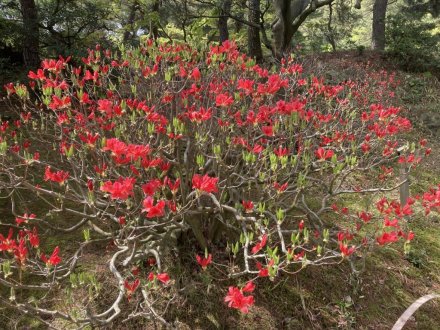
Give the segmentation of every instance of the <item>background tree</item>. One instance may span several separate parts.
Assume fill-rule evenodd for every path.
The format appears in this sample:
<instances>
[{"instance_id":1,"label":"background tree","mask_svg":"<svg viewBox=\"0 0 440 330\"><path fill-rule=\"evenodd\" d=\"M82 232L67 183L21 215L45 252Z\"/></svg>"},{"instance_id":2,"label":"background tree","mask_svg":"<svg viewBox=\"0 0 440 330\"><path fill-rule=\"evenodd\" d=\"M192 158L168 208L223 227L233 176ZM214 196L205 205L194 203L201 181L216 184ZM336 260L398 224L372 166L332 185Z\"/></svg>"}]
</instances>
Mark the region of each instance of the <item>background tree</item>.
<instances>
[{"instance_id":1,"label":"background tree","mask_svg":"<svg viewBox=\"0 0 440 330\"><path fill-rule=\"evenodd\" d=\"M30 68L37 67L40 63L40 52L39 47L40 39L38 19L38 11L34 0L20 0L20 5L23 21L23 29L24 33L23 44L23 57L25 65Z\"/></svg>"},{"instance_id":2,"label":"background tree","mask_svg":"<svg viewBox=\"0 0 440 330\"><path fill-rule=\"evenodd\" d=\"M232 0L223 0L221 5L221 9L220 16L218 20L219 37L219 41L222 42L229 39L228 20L230 13L232 4Z\"/></svg>"},{"instance_id":3,"label":"background tree","mask_svg":"<svg viewBox=\"0 0 440 330\"><path fill-rule=\"evenodd\" d=\"M375 0L374 3L373 8L372 31L372 44L371 46L373 50L384 51L385 47L385 26L386 12L387 8L388 0Z\"/></svg>"},{"instance_id":4,"label":"background tree","mask_svg":"<svg viewBox=\"0 0 440 330\"><path fill-rule=\"evenodd\" d=\"M248 28L248 50L249 56L254 58L258 61L262 60L263 56L260 37L260 30L259 26L260 20L260 0L249 0L249 7L248 18L249 22L255 26L250 25Z\"/></svg>"}]
</instances>

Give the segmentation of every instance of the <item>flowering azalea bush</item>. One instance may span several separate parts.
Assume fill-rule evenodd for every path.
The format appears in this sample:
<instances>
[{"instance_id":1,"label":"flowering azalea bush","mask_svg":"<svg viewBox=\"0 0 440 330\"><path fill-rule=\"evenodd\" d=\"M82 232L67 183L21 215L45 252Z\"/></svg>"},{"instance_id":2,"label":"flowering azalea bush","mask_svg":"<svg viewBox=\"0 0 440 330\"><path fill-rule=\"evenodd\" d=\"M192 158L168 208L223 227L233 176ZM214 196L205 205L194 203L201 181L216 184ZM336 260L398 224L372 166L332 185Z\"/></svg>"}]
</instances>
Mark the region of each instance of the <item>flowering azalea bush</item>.
<instances>
[{"instance_id":1,"label":"flowering azalea bush","mask_svg":"<svg viewBox=\"0 0 440 330\"><path fill-rule=\"evenodd\" d=\"M214 272L217 267L225 269L233 285L225 289L224 304L246 314L256 301L252 293L258 291L258 281L273 280L281 273L293 274L307 267L350 261L353 255L372 248L401 242L407 250L414 235L406 226L406 219L414 212L413 205L418 198L428 211L440 207L440 195L435 190L402 203L384 194L398 189L404 182L398 175L398 166L415 167L430 151L424 139L418 144L406 142L402 134L410 130L411 124L394 103L395 76L385 72L364 81L346 81L337 85L327 85L320 77L304 76L302 65L286 58L277 69L269 70L239 52L233 42L226 42L201 53L187 45L153 45L149 40L139 48L113 53L98 46L78 65L71 65L69 59L45 60L36 72L29 72L29 85L9 84L5 86L12 106L16 106L18 117L14 122L2 122L0 128L1 193L11 199L11 208L16 220L7 234L0 235L0 285L11 289L11 299L1 298L1 302L31 315L57 317L78 325L90 324L101 325L109 324L122 314L127 318L152 318L168 323L162 312L168 305L157 297L170 297L174 281L168 272L169 253L179 245L178 237L185 233L200 253L193 255L201 273ZM109 306L89 309L100 297L98 280L81 272L83 252L89 247L102 245L114 288ZM56 288L65 288L70 296L86 286L90 294L82 306L58 307L45 302L46 294L36 303L29 303L27 294L16 295L15 291L39 290L46 293ZM360 199L377 200L366 208L343 202L346 195L355 195ZM63 242L63 234L82 231L83 241L76 246ZM47 232L60 239L55 250L42 246ZM33 197L34 204L25 202L24 194Z\"/></svg>"}]
</instances>

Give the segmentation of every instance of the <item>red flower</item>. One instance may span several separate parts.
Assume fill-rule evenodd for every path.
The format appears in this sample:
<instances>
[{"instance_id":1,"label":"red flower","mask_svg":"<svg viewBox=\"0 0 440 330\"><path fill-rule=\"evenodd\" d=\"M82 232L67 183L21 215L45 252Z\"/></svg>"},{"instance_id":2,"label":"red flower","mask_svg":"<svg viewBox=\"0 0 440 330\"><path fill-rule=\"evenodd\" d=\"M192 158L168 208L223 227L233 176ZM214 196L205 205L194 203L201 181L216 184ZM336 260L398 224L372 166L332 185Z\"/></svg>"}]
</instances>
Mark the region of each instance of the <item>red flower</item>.
<instances>
[{"instance_id":1,"label":"red flower","mask_svg":"<svg viewBox=\"0 0 440 330\"><path fill-rule=\"evenodd\" d=\"M212 260L212 255L210 254L206 257L208 258L204 258L198 255L196 255L196 259L198 263L202 268L204 270L206 269L209 264L211 264Z\"/></svg>"},{"instance_id":2,"label":"red flower","mask_svg":"<svg viewBox=\"0 0 440 330\"><path fill-rule=\"evenodd\" d=\"M254 246L251 251L253 253L251 254L256 254L258 252L266 245L267 241L267 234L264 234L261 239L261 241Z\"/></svg>"},{"instance_id":3,"label":"red flower","mask_svg":"<svg viewBox=\"0 0 440 330\"><path fill-rule=\"evenodd\" d=\"M129 196L133 195L133 187L136 180L133 178L119 178L118 180L113 183L113 182L109 181L105 182L103 186L101 187L101 191L109 193L112 199L117 199L126 200Z\"/></svg>"},{"instance_id":4,"label":"red flower","mask_svg":"<svg viewBox=\"0 0 440 330\"><path fill-rule=\"evenodd\" d=\"M51 172L51 170L50 166L47 166L45 171L45 175L44 180L46 181L50 181L57 182L61 185L63 185L66 180L67 180L69 176L69 172L61 171L62 170L55 172Z\"/></svg>"},{"instance_id":5,"label":"red flower","mask_svg":"<svg viewBox=\"0 0 440 330\"><path fill-rule=\"evenodd\" d=\"M368 213L364 211L360 212L362 213L358 213L359 218L363 220L364 223L366 223L370 221L372 217L372 214Z\"/></svg>"},{"instance_id":6,"label":"red flower","mask_svg":"<svg viewBox=\"0 0 440 330\"><path fill-rule=\"evenodd\" d=\"M410 231L409 231L407 235L407 241L409 241L413 240L415 236L414 232Z\"/></svg>"},{"instance_id":7,"label":"red flower","mask_svg":"<svg viewBox=\"0 0 440 330\"><path fill-rule=\"evenodd\" d=\"M242 205L246 213L251 213L253 211L254 207L254 205L252 201L247 201L243 200L242 203Z\"/></svg>"},{"instance_id":8,"label":"red flower","mask_svg":"<svg viewBox=\"0 0 440 330\"><path fill-rule=\"evenodd\" d=\"M0 236L0 251L4 251L13 252L13 250L17 247L16 242L16 241L12 239L13 233L13 228L10 228L8 234L8 235L5 239L4 237L1 233Z\"/></svg>"},{"instance_id":9,"label":"red flower","mask_svg":"<svg viewBox=\"0 0 440 330\"><path fill-rule=\"evenodd\" d=\"M255 284L251 281L249 281L249 283L248 281L244 287L243 287L241 291L244 292L253 292L255 288Z\"/></svg>"},{"instance_id":10,"label":"red flower","mask_svg":"<svg viewBox=\"0 0 440 330\"><path fill-rule=\"evenodd\" d=\"M147 278L148 278L149 281L153 281L156 278L161 282L165 284L167 284L170 280L170 278L168 274L166 273L161 273L156 275L152 272L150 272Z\"/></svg>"},{"instance_id":11,"label":"red flower","mask_svg":"<svg viewBox=\"0 0 440 330\"><path fill-rule=\"evenodd\" d=\"M164 184L168 185L169 189L171 190L172 194L176 194L180 186L180 178L176 179L174 183L167 177L164 180Z\"/></svg>"},{"instance_id":12,"label":"red flower","mask_svg":"<svg viewBox=\"0 0 440 330\"><path fill-rule=\"evenodd\" d=\"M157 276L156 276L158 280L165 284L167 284L170 280L170 278L168 274L166 273L160 273L162 274L157 274Z\"/></svg>"},{"instance_id":13,"label":"red flower","mask_svg":"<svg viewBox=\"0 0 440 330\"><path fill-rule=\"evenodd\" d=\"M153 179L147 183L143 185L142 184L142 189L147 196L153 196L159 187L163 186L162 185L161 181L158 179Z\"/></svg>"},{"instance_id":14,"label":"red flower","mask_svg":"<svg viewBox=\"0 0 440 330\"><path fill-rule=\"evenodd\" d=\"M289 151L287 148L282 148L284 147L280 146L276 149L274 149L274 154L279 157L287 156Z\"/></svg>"},{"instance_id":15,"label":"red flower","mask_svg":"<svg viewBox=\"0 0 440 330\"><path fill-rule=\"evenodd\" d=\"M257 262L256 266L259 271L258 276L261 277L268 277L269 275L269 268L263 268L261 263L259 262Z\"/></svg>"},{"instance_id":16,"label":"red flower","mask_svg":"<svg viewBox=\"0 0 440 330\"><path fill-rule=\"evenodd\" d=\"M59 264L61 262L61 258L58 255L59 251L59 247L57 246L54 250L52 254L48 260L44 253L41 256L41 260L46 263L46 266L49 267L55 266Z\"/></svg>"},{"instance_id":17,"label":"red flower","mask_svg":"<svg viewBox=\"0 0 440 330\"><path fill-rule=\"evenodd\" d=\"M262 128L261 128L263 133L268 136L273 136L274 134L273 130L273 126L262 126Z\"/></svg>"},{"instance_id":18,"label":"red flower","mask_svg":"<svg viewBox=\"0 0 440 330\"><path fill-rule=\"evenodd\" d=\"M88 179L87 183L88 191L93 191L94 187L93 181L92 179Z\"/></svg>"},{"instance_id":19,"label":"red flower","mask_svg":"<svg viewBox=\"0 0 440 330\"><path fill-rule=\"evenodd\" d=\"M196 80L196 81L201 79L201 74L199 69L197 68L199 67L195 67L191 73L191 78L195 80Z\"/></svg>"},{"instance_id":20,"label":"red flower","mask_svg":"<svg viewBox=\"0 0 440 330\"><path fill-rule=\"evenodd\" d=\"M227 107L233 103L234 101L232 97L226 94L218 94L216 97L216 106L221 107Z\"/></svg>"},{"instance_id":21,"label":"red flower","mask_svg":"<svg viewBox=\"0 0 440 330\"><path fill-rule=\"evenodd\" d=\"M199 175L200 174L195 174L192 179L192 188L209 193L218 192L217 184L218 180L218 178L208 176L207 174L203 176Z\"/></svg>"},{"instance_id":22,"label":"red flower","mask_svg":"<svg viewBox=\"0 0 440 330\"><path fill-rule=\"evenodd\" d=\"M90 147L94 147L95 145L95 143L100 136L98 133L96 133L93 135L89 132L87 132L86 135L79 135L80 140L85 143Z\"/></svg>"},{"instance_id":23,"label":"red flower","mask_svg":"<svg viewBox=\"0 0 440 330\"><path fill-rule=\"evenodd\" d=\"M124 142L120 141L116 138L106 139L106 146L102 148L103 151L107 151L107 150L111 151L113 156L119 156L125 154L126 150L127 150L127 146Z\"/></svg>"},{"instance_id":24,"label":"red flower","mask_svg":"<svg viewBox=\"0 0 440 330\"><path fill-rule=\"evenodd\" d=\"M137 289L139 287L140 281L141 280L137 279L133 282L128 282L128 280L125 280L124 282L124 286L127 291L127 299L130 301L132 295Z\"/></svg>"},{"instance_id":25,"label":"red flower","mask_svg":"<svg viewBox=\"0 0 440 330\"><path fill-rule=\"evenodd\" d=\"M387 227L396 227L396 229L399 225L398 224L398 219L396 218L392 220L391 220L387 217L385 217L384 222L384 226Z\"/></svg>"},{"instance_id":26,"label":"red flower","mask_svg":"<svg viewBox=\"0 0 440 330\"><path fill-rule=\"evenodd\" d=\"M28 235L29 241L32 247L37 248L39 247L39 239L36 226L34 227L32 232L28 232Z\"/></svg>"},{"instance_id":27,"label":"red flower","mask_svg":"<svg viewBox=\"0 0 440 330\"><path fill-rule=\"evenodd\" d=\"M253 291L254 287L251 281L245 287L241 290L236 287L229 287L227 296L224 299L225 302L228 303L228 307L234 308L239 310L244 313L249 313L249 307L254 304L254 298L252 295L246 296L242 295L244 290L246 287L247 292Z\"/></svg>"},{"instance_id":28,"label":"red flower","mask_svg":"<svg viewBox=\"0 0 440 330\"><path fill-rule=\"evenodd\" d=\"M166 204L164 200L162 200L158 201L156 205L154 205L154 201L152 197L148 195L148 197L144 199L143 204L144 210L143 208L142 212L147 212L147 213L146 217L149 218L160 217L164 216L165 212L164 213L164 208Z\"/></svg>"},{"instance_id":29,"label":"red flower","mask_svg":"<svg viewBox=\"0 0 440 330\"><path fill-rule=\"evenodd\" d=\"M355 246L348 247L348 245L343 243L342 241L339 241L339 246L342 256L342 257L349 256L355 252Z\"/></svg>"},{"instance_id":30,"label":"red flower","mask_svg":"<svg viewBox=\"0 0 440 330\"><path fill-rule=\"evenodd\" d=\"M124 216L119 216L118 219L118 223L122 226L126 224L126 217Z\"/></svg>"},{"instance_id":31,"label":"red flower","mask_svg":"<svg viewBox=\"0 0 440 330\"><path fill-rule=\"evenodd\" d=\"M379 245L383 245L388 243L392 243L398 241L399 237L397 233L394 231L390 232L385 232L380 236L376 238L376 242L377 241Z\"/></svg>"},{"instance_id":32,"label":"red flower","mask_svg":"<svg viewBox=\"0 0 440 330\"><path fill-rule=\"evenodd\" d=\"M24 215L20 217L16 217L15 222L16 220L17 225L21 225L23 223L28 223L28 220L31 219L35 219L37 215L33 214L28 215L26 212Z\"/></svg>"},{"instance_id":33,"label":"red flower","mask_svg":"<svg viewBox=\"0 0 440 330\"><path fill-rule=\"evenodd\" d=\"M239 79L237 83L237 89L241 89L244 90L247 95L253 92L253 89L254 81L252 80Z\"/></svg>"},{"instance_id":34,"label":"red flower","mask_svg":"<svg viewBox=\"0 0 440 330\"><path fill-rule=\"evenodd\" d=\"M22 238L21 238L18 246L19 247L15 246L14 254L18 263L19 264L23 266L25 264L27 256L28 251L25 245L25 240Z\"/></svg>"},{"instance_id":35,"label":"red flower","mask_svg":"<svg viewBox=\"0 0 440 330\"><path fill-rule=\"evenodd\" d=\"M286 190L288 186L288 182L285 183L281 185L277 182L276 181L273 185L273 186L278 192L279 193L280 193Z\"/></svg>"},{"instance_id":36,"label":"red flower","mask_svg":"<svg viewBox=\"0 0 440 330\"><path fill-rule=\"evenodd\" d=\"M325 160L331 158L334 154L333 150L327 150L321 147L315 151L315 153L316 157L320 160Z\"/></svg>"}]
</instances>

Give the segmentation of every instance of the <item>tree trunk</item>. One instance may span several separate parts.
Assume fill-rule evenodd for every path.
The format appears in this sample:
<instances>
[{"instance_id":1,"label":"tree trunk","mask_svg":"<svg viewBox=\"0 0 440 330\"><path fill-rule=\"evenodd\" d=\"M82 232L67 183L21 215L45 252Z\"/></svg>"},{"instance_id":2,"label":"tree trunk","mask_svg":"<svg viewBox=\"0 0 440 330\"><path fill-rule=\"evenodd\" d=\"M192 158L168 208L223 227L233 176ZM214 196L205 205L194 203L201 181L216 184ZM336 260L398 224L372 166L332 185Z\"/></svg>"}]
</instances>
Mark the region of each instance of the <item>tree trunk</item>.
<instances>
[{"instance_id":1,"label":"tree trunk","mask_svg":"<svg viewBox=\"0 0 440 330\"><path fill-rule=\"evenodd\" d=\"M248 26L248 52L250 57L255 58L258 62L263 59L261 43L260 36L260 31L259 27ZM260 24L260 0L249 0L248 5L249 8L248 17L249 22L258 25Z\"/></svg>"},{"instance_id":2,"label":"tree trunk","mask_svg":"<svg viewBox=\"0 0 440 330\"><path fill-rule=\"evenodd\" d=\"M39 48L39 36L38 17L38 13L36 5L34 0L20 0L21 9L23 21L24 30L23 49L23 59L26 67L31 68L35 68L40 65Z\"/></svg>"},{"instance_id":3,"label":"tree trunk","mask_svg":"<svg viewBox=\"0 0 440 330\"><path fill-rule=\"evenodd\" d=\"M246 0L239 0L237 4L239 10L236 16L243 21L245 20L246 4ZM243 24L241 21L237 20L235 20L234 23L235 28L235 32L238 33L240 32L243 26Z\"/></svg>"},{"instance_id":4,"label":"tree trunk","mask_svg":"<svg viewBox=\"0 0 440 330\"><path fill-rule=\"evenodd\" d=\"M373 12L372 35L372 49L379 51L384 51L385 47L385 23L387 4L388 0L375 0L373 7Z\"/></svg>"},{"instance_id":5,"label":"tree trunk","mask_svg":"<svg viewBox=\"0 0 440 330\"><path fill-rule=\"evenodd\" d=\"M272 25L272 29L274 42L274 54L278 59L286 55L290 52L291 44L294 35L305 20L311 14L318 8L328 5L336 0L323 0L319 1L313 0L273 0L273 5L276 16L276 18Z\"/></svg>"},{"instance_id":6,"label":"tree trunk","mask_svg":"<svg viewBox=\"0 0 440 330\"><path fill-rule=\"evenodd\" d=\"M296 31L292 24L297 17L301 15L304 10L309 4L310 0L275 0L274 3L275 12L277 17L275 21L272 25L272 30L274 38L274 49L276 57L280 58L290 51L290 46L293 36Z\"/></svg>"},{"instance_id":7,"label":"tree trunk","mask_svg":"<svg viewBox=\"0 0 440 330\"><path fill-rule=\"evenodd\" d=\"M135 32L133 26L135 21L136 15L136 11L138 8L138 3L139 2L135 1L131 4L129 16L128 18L123 36L123 44L127 43L130 39L133 39Z\"/></svg>"},{"instance_id":8,"label":"tree trunk","mask_svg":"<svg viewBox=\"0 0 440 330\"><path fill-rule=\"evenodd\" d=\"M152 12L155 13L154 20L154 22L151 22L151 35L155 41L159 36L159 14L160 2L159 0L155 0L152 7Z\"/></svg>"},{"instance_id":9,"label":"tree trunk","mask_svg":"<svg viewBox=\"0 0 440 330\"><path fill-rule=\"evenodd\" d=\"M220 43L221 43L226 40L229 40L229 35L228 24L227 24L231 8L232 2L232 0L223 0L222 4L221 5L220 18L218 19L219 39Z\"/></svg>"},{"instance_id":10,"label":"tree trunk","mask_svg":"<svg viewBox=\"0 0 440 330\"><path fill-rule=\"evenodd\" d=\"M333 12L332 4L329 4L329 15L327 27L328 33L327 38L329 42L332 47L333 52L336 52L336 42L334 36L334 31L332 26Z\"/></svg>"}]
</instances>

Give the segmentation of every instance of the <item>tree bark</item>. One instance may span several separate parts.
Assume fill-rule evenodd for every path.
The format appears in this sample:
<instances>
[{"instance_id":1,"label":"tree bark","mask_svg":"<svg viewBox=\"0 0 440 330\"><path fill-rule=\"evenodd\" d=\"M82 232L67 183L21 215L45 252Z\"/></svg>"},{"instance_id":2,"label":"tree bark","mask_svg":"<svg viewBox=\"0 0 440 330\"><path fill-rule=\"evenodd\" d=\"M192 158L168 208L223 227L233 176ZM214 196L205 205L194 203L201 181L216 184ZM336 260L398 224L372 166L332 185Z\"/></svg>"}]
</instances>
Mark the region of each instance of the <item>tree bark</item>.
<instances>
[{"instance_id":1,"label":"tree bark","mask_svg":"<svg viewBox=\"0 0 440 330\"><path fill-rule=\"evenodd\" d=\"M248 52L250 57L255 58L259 63L263 58L261 43L260 36L260 29L253 26L248 26ZM249 0L248 5L249 9L248 16L248 20L252 23L260 25L260 0Z\"/></svg>"},{"instance_id":2,"label":"tree bark","mask_svg":"<svg viewBox=\"0 0 440 330\"><path fill-rule=\"evenodd\" d=\"M152 13L153 11L156 15L154 18L155 21L151 23L151 35L155 41L159 36L159 22L158 22L155 20L159 18L160 0L155 0L152 6Z\"/></svg>"},{"instance_id":3,"label":"tree bark","mask_svg":"<svg viewBox=\"0 0 440 330\"><path fill-rule=\"evenodd\" d=\"M242 20L243 21L245 20L246 4L246 0L239 0L237 4L239 11L236 15L240 20L235 20L235 32L238 33L240 32L243 26Z\"/></svg>"},{"instance_id":4,"label":"tree bark","mask_svg":"<svg viewBox=\"0 0 440 330\"><path fill-rule=\"evenodd\" d=\"M34 0L20 0L20 3L22 15L24 29L23 50L23 58L26 68L35 68L40 65L39 46L39 36L38 13L37 8Z\"/></svg>"},{"instance_id":5,"label":"tree bark","mask_svg":"<svg viewBox=\"0 0 440 330\"><path fill-rule=\"evenodd\" d=\"M220 18L218 19L219 39L220 43L221 43L226 40L229 40L229 36L228 23L227 25L228 19L228 14L229 16L231 10L232 0L223 0L221 7Z\"/></svg>"},{"instance_id":6,"label":"tree bark","mask_svg":"<svg viewBox=\"0 0 440 330\"><path fill-rule=\"evenodd\" d=\"M305 20L311 14L319 8L330 4L336 0L273 0L273 4L276 16L276 18L272 25L272 29L274 42L274 51L275 57L280 58L284 56L290 52L291 42L294 35Z\"/></svg>"},{"instance_id":7,"label":"tree bark","mask_svg":"<svg viewBox=\"0 0 440 330\"><path fill-rule=\"evenodd\" d=\"M329 15L327 27L328 32L327 37L328 40L332 48L333 52L336 52L336 42L334 36L334 31L332 26L333 12L332 4L329 4Z\"/></svg>"},{"instance_id":8,"label":"tree bark","mask_svg":"<svg viewBox=\"0 0 440 330\"><path fill-rule=\"evenodd\" d=\"M127 43L130 39L133 39L135 32L133 28L136 16L136 12L138 8L138 2L134 1L130 7L130 11L123 36L123 44ZM131 28L129 30L128 26L129 27Z\"/></svg>"},{"instance_id":9,"label":"tree bark","mask_svg":"<svg viewBox=\"0 0 440 330\"><path fill-rule=\"evenodd\" d=\"M375 0L373 7L373 11L372 34L372 49L379 51L384 51L385 47L385 22L387 6L388 0Z\"/></svg>"}]
</instances>

